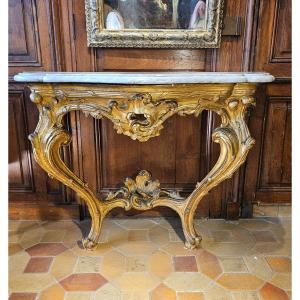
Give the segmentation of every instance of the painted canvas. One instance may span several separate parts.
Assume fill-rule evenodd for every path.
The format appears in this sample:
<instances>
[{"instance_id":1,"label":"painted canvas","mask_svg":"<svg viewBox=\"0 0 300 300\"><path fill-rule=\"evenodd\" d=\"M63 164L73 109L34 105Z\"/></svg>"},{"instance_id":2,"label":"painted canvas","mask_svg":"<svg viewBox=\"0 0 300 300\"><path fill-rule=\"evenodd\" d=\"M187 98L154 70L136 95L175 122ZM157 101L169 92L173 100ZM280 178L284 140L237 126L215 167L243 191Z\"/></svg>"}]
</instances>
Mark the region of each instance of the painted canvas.
<instances>
[{"instance_id":1,"label":"painted canvas","mask_svg":"<svg viewBox=\"0 0 300 300\"><path fill-rule=\"evenodd\" d=\"M110 30L139 29L201 29L205 29L206 25L206 0L104 0L104 28Z\"/></svg>"}]
</instances>

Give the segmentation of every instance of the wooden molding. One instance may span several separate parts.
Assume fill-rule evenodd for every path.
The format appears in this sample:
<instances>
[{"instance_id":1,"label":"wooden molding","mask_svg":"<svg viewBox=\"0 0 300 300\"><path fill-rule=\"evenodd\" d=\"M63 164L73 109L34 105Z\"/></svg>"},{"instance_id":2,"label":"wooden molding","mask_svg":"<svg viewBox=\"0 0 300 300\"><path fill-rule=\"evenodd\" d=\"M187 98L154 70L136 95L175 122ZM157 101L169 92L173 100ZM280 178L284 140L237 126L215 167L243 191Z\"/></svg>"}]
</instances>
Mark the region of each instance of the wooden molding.
<instances>
[{"instance_id":1,"label":"wooden molding","mask_svg":"<svg viewBox=\"0 0 300 300\"><path fill-rule=\"evenodd\" d=\"M79 204L70 204L72 205L67 204L63 205L64 204L56 204L58 205L48 203L44 203L40 204L36 203L21 203L9 202L9 219L12 220L60 220L79 219L80 215L80 208Z\"/></svg>"}]
</instances>

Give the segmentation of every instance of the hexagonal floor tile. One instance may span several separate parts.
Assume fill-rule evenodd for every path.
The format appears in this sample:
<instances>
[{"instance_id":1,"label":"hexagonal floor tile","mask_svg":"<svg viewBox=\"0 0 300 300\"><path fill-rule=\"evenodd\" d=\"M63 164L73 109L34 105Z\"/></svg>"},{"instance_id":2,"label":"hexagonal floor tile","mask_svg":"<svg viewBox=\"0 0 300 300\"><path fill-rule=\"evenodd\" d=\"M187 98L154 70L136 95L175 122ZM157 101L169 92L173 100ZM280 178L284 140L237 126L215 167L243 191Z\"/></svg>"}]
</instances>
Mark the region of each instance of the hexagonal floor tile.
<instances>
[{"instance_id":1,"label":"hexagonal floor tile","mask_svg":"<svg viewBox=\"0 0 300 300\"><path fill-rule=\"evenodd\" d=\"M114 283L120 290L125 291L146 291L151 290L160 283L158 278L154 276L149 274L149 273L142 272L140 273L125 273L119 277L115 279Z\"/></svg>"},{"instance_id":2,"label":"hexagonal floor tile","mask_svg":"<svg viewBox=\"0 0 300 300\"><path fill-rule=\"evenodd\" d=\"M148 241L149 239L148 234L148 230L142 229L138 230L128 230L128 241Z\"/></svg>"},{"instance_id":3,"label":"hexagonal floor tile","mask_svg":"<svg viewBox=\"0 0 300 300\"><path fill-rule=\"evenodd\" d=\"M101 274L93 273L77 273L71 275L64 279L60 281L60 283L65 290L68 291L95 291L105 284L107 281Z\"/></svg>"},{"instance_id":4,"label":"hexagonal floor tile","mask_svg":"<svg viewBox=\"0 0 300 300\"><path fill-rule=\"evenodd\" d=\"M26 250L27 253L32 256L54 256L58 255L63 252L67 250L67 248L61 243L40 243L38 244L33 246L27 249Z\"/></svg>"},{"instance_id":5,"label":"hexagonal floor tile","mask_svg":"<svg viewBox=\"0 0 300 300\"><path fill-rule=\"evenodd\" d=\"M93 257L85 256L83 257L78 257L76 266L74 270L75 273L96 273L100 272L100 267L102 259L101 257Z\"/></svg>"},{"instance_id":6,"label":"hexagonal floor tile","mask_svg":"<svg viewBox=\"0 0 300 300\"><path fill-rule=\"evenodd\" d=\"M217 281L219 284L228 289L233 290L255 290L259 288L263 285L264 281L253 275L249 273L226 273L221 275L221 276Z\"/></svg>"},{"instance_id":7,"label":"hexagonal floor tile","mask_svg":"<svg viewBox=\"0 0 300 300\"><path fill-rule=\"evenodd\" d=\"M39 300L64 300L65 298L65 292L63 288L58 284L54 284L56 285L51 286L40 293Z\"/></svg>"},{"instance_id":8,"label":"hexagonal floor tile","mask_svg":"<svg viewBox=\"0 0 300 300\"><path fill-rule=\"evenodd\" d=\"M149 261L149 272L152 274L161 278L164 278L168 276L173 270L173 265L171 256L167 253L161 251L157 251L150 256Z\"/></svg>"},{"instance_id":9,"label":"hexagonal floor tile","mask_svg":"<svg viewBox=\"0 0 300 300\"><path fill-rule=\"evenodd\" d=\"M36 293L12 293L9 298L9 300L35 300L37 295Z\"/></svg>"},{"instance_id":10,"label":"hexagonal floor tile","mask_svg":"<svg viewBox=\"0 0 300 300\"><path fill-rule=\"evenodd\" d=\"M167 244L170 241L169 230L166 229L159 226L154 226L149 230L149 234L150 240L154 243L158 244L160 246Z\"/></svg>"},{"instance_id":11,"label":"hexagonal floor tile","mask_svg":"<svg viewBox=\"0 0 300 300\"><path fill-rule=\"evenodd\" d=\"M155 252L159 247L159 246L151 242L147 241L131 241L133 242L128 242L125 244L121 245L117 247L119 251L123 253L125 255L131 256L134 255L149 255Z\"/></svg>"},{"instance_id":12,"label":"hexagonal floor tile","mask_svg":"<svg viewBox=\"0 0 300 300\"><path fill-rule=\"evenodd\" d=\"M35 257L31 258L26 267L24 271L24 273L43 273L48 272L50 265L53 259L52 257Z\"/></svg>"},{"instance_id":13,"label":"hexagonal floor tile","mask_svg":"<svg viewBox=\"0 0 300 300\"><path fill-rule=\"evenodd\" d=\"M22 251L23 249L20 244L16 243L9 243L9 248L8 253L9 251L9 256L13 255Z\"/></svg>"},{"instance_id":14,"label":"hexagonal floor tile","mask_svg":"<svg viewBox=\"0 0 300 300\"><path fill-rule=\"evenodd\" d=\"M106 278L111 279L112 279L121 275L125 272L126 272L126 259L124 255L117 251L112 251L110 252L109 252L103 256L102 263L100 267L100 271Z\"/></svg>"},{"instance_id":15,"label":"hexagonal floor tile","mask_svg":"<svg viewBox=\"0 0 300 300\"><path fill-rule=\"evenodd\" d=\"M23 274L12 276L9 280L9 290L13 292L38 292L55 283L55 279L51 274L47 273L23 273Z\"/></svg>"},{"instance_id":16,"label":"hexagonal floor tile","mask_svg":"<svg viewBox=\"0 0 300 300\"><path fill-rule=\"evenodd\" d=\"M174 256L173 259L174 267L176 272L197 272L198 270L195 256Z\"/></svg>"},{"instance_id":17,"label":"hexagonal floor tile","mask_svg":"<svg viewBox=\"0 0 300 300\"><path fill-rule=\"evenodd\" d=\"M140 218L142 219L132 219L116 220L116 222L126 229L148 229L156 225L156 223L150 219L144 219Z\"/></svg>"},{"instance_id":18,"label":"hexagonal floor tile","mask_svg":"<svg viewBox=\"0 0 300 300\"><path fill-rule=\"evenodd\" d=\"M273 257L269 256L271 257L266 257L266 259L271 268L274 272L285 273L290 273L291 271L291 259L287 257Z\"/></svg>"},{"instance_id":19,"label":"hexagonal floor tile","mask_svg":"<svg viewBox=\"0 0 300 300\"><path fill-rule=\"evenodd\" d=\"M151 300L176 300L176 292L172 289L165 285L166 284L161 283L161 284L151 291L150 296L151 294Z\"/></svg>"},{"instance_id":20,"label":"hexagonal floor tile","mask_svg":"<svg viewBox=\"0 0 300 300\"><path fill-rule=\"evenodd\" d=\"M205 300L204 295L203 293L199 292L179 292L178 295L178 300Z\"/></svg>"},{"instance_id":21,"label":"hexagonal floor tile","mask_svg":"<svg viewBox=\"0 0 300 300\"><path fill-rule=\"evenodd\" d=\"M164 281L165 284L171 288L179 292L200 292L207 288L212 282L212 281L203 275L199 273L189 272L174 272L176 273L171 273L169 277L167 277Z\"/></svg>"},{"instance_id":22,"label":"hexagonal floor tile","mask_svg":"<svg viewBox=\"0 0 300 300\"><path fill-rule=\"evenodd\" d=\"M216 256L213 254L205 250L200 253L200 254L196 256L199 267L199 271L200 269L202 273L209 277L213 279L217 278L222 272L222 269L218 260Z\"/></svg>"},{"instance_id":23,"label":"hexagonal floor tile","mask_svg":"<svg viewBox=\"0 0 300 300\"><path fill-rule=\"evenodd\" d=\"M289 298L285 291L269 283L267 283L260 289L259 293L262 300L289 300Z\"/></svg>"},{"instance_id":24,"label":"hexagonal floor tile","mask_svg":"<svg viewBox=\"0 0 300 300\"><path fill-rule=\"evenodd\" d=\"M50 271L53 276L58 280L65 277L73 272L77 259L77 257L72 251L68 250L67 250L55 257L52 264Z\"/></svg>"},{"instance_id":25,"label":"hexagonal floor tile","mask_svg":"<svg viewBox=\"0 0 300 300\"><path fill-rule=\"evenodd\" d=\"M238 257L219 257L219 260L223 268L224 272L247 272L247 268L243 259L244 258Z\"/></svg>"},{"instance_id":26,"label":"hexagonal floor tile","mask_svg":"<svg viewBox=\"0 0 300 300\"><path fill-rule=\"evenodd\" d=\"M148 258L145 256L128 256L130 257L126 257L126 271L129 272L142 272L147 271L148 265Z\"/></svg>"}]
</instances>

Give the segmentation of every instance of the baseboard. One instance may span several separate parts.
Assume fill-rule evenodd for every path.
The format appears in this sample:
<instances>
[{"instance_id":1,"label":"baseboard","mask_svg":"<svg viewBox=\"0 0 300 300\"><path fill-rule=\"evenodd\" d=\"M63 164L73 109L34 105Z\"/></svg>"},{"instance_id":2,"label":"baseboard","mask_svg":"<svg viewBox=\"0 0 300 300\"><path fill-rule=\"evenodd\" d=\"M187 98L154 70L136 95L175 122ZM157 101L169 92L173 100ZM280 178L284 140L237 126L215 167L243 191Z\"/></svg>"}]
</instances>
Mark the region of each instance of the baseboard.
<instances>
[{"instance_id":1,"label":"baseboard","mask_svg":"<svg viewBox=\"0 0 300 300\"><path fill-rule=\"evenodd\" d=\"M257 205L259 204L254 204L253 207L253 217L264 217L262 216L269 217L291 217L292 211L292 207L291 205L273 204L263 204Z\"/></svg>"},{"instance_id":2,"label":"baseboard","mask_svg":"<svg viewBox=\"0 0 300 300\"><path fill-rule=\"evenodd\" d=\"M80 215L80 209L79 204L48 204L26 203L13 203L12 201L9 205L9 219L12 220L60 220L79 219Z\"/></svg>"}]
</instances>

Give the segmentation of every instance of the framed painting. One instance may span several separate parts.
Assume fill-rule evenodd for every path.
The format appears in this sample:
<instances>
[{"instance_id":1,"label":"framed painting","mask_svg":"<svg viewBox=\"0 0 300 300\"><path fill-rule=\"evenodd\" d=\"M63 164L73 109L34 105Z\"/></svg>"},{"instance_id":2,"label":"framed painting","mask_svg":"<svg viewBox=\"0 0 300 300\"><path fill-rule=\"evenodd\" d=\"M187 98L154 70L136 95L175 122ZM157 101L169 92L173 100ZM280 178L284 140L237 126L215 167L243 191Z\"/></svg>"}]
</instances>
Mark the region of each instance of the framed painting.
<instances>
[{"instance_id":1,"label":"framed painting","mask_svg":"<svg viewBox=\"0 0 300 300\"><path fill-rule=\"evenodd\" d=\"M219 48L221 37L223 10L224 0L86 0L86 19L88 43L88 47L110 47L133 48Z\"/></svg>"}]
</instances>

